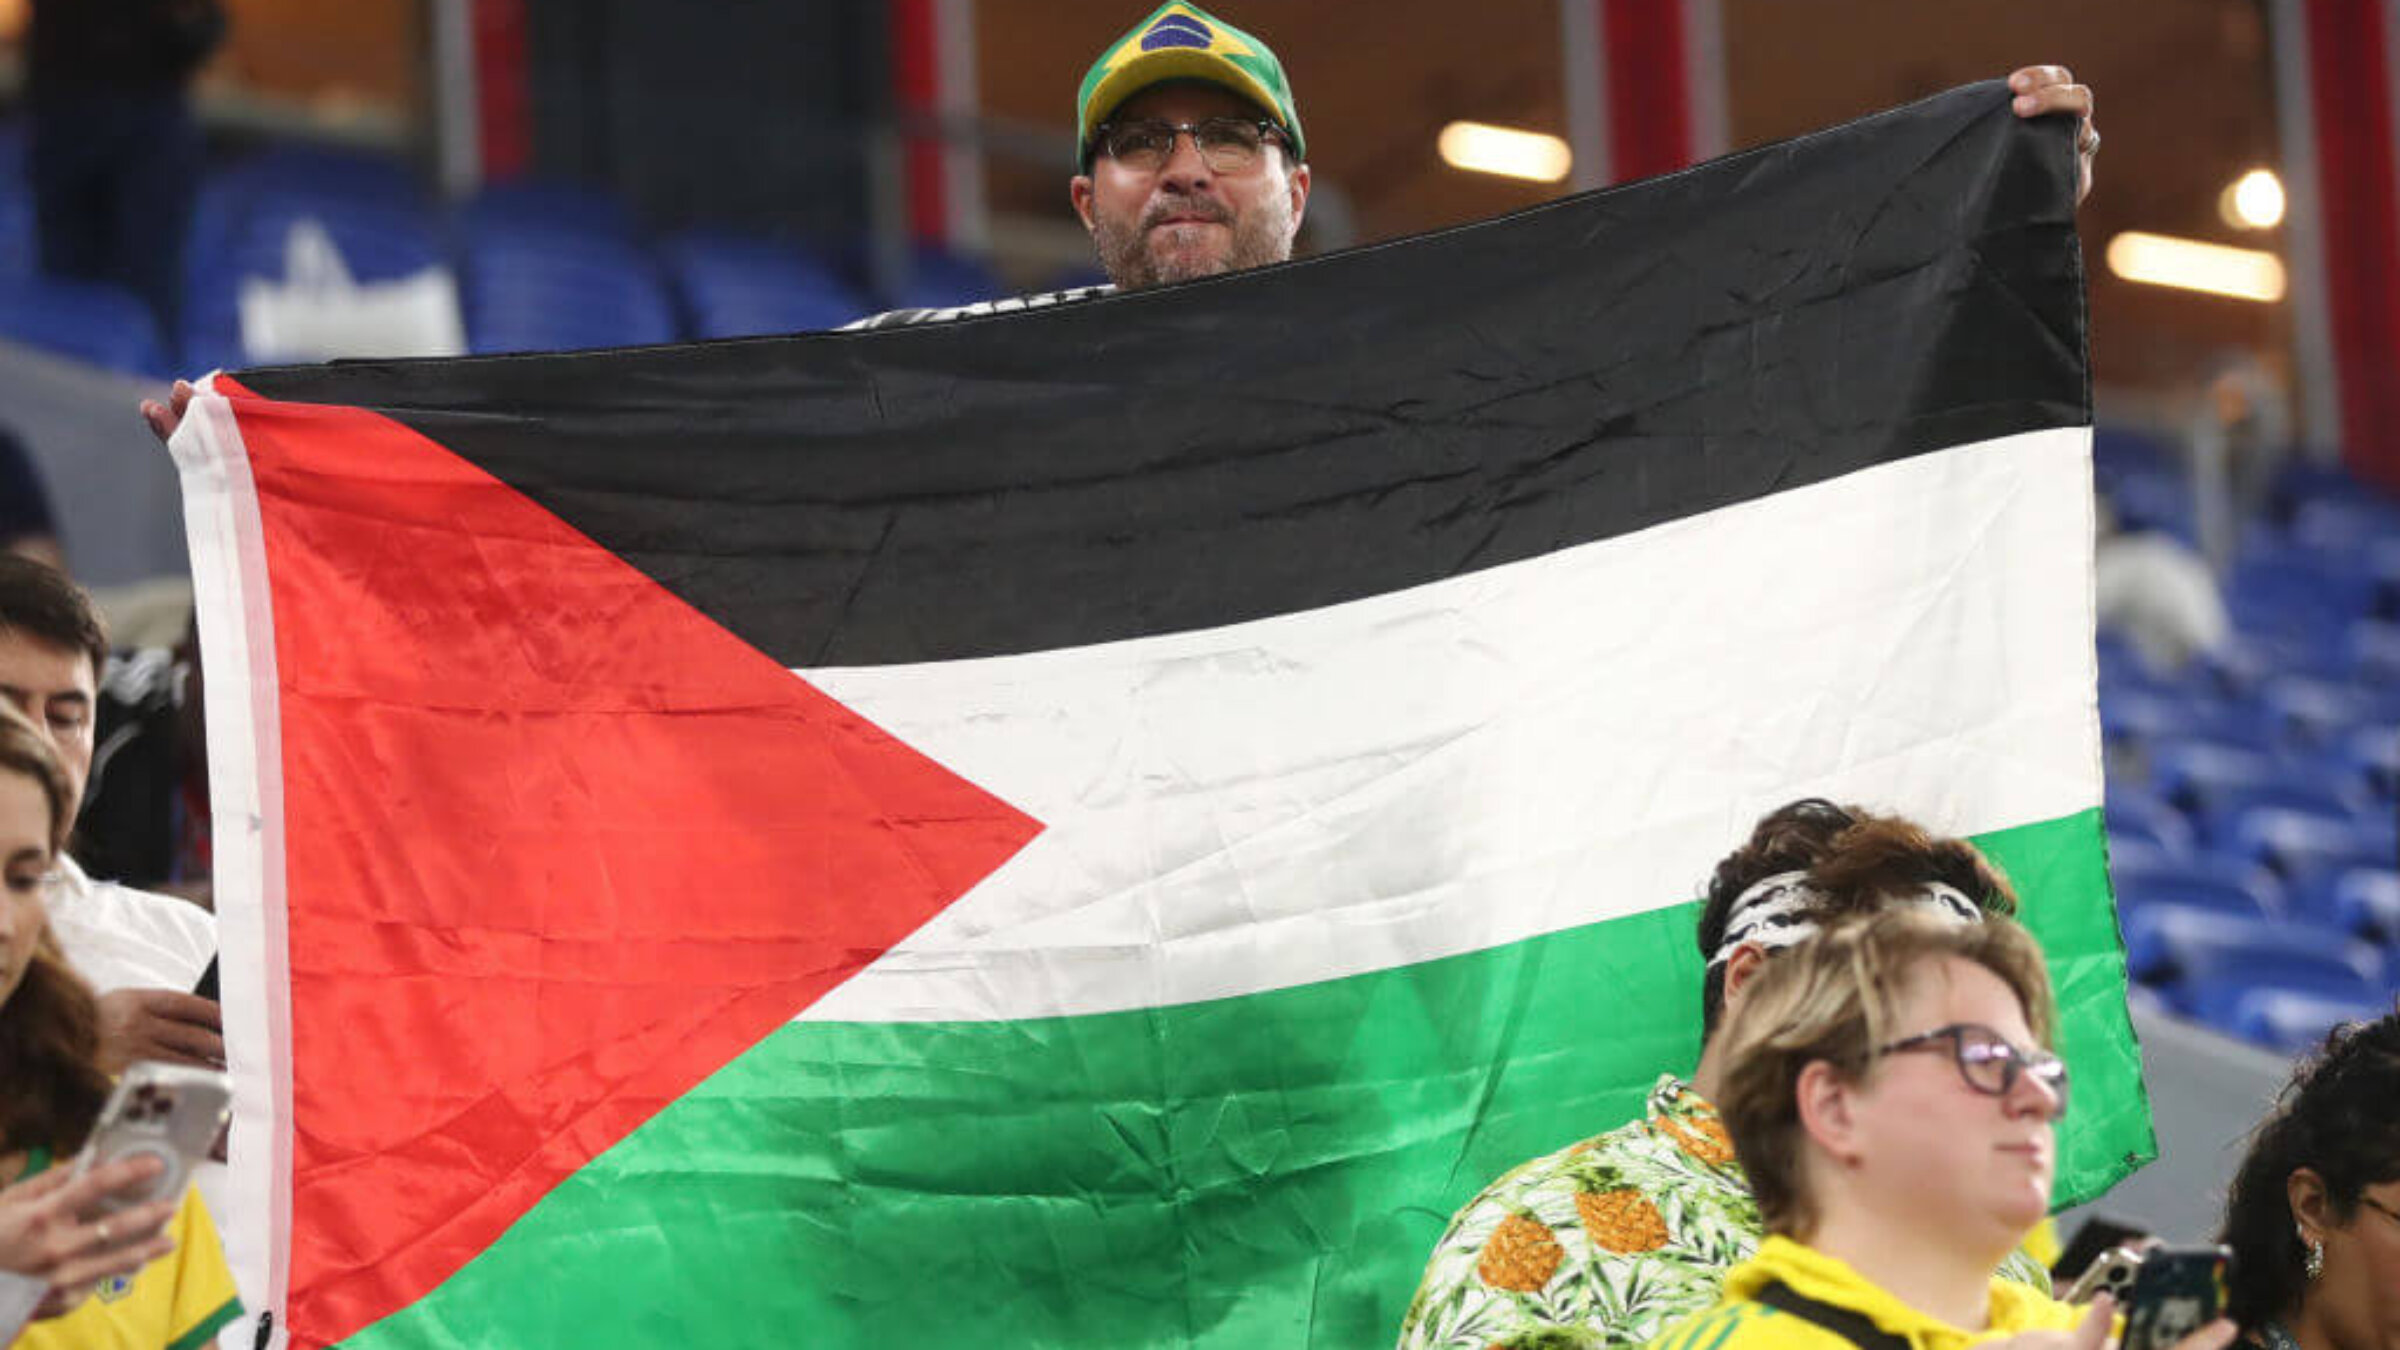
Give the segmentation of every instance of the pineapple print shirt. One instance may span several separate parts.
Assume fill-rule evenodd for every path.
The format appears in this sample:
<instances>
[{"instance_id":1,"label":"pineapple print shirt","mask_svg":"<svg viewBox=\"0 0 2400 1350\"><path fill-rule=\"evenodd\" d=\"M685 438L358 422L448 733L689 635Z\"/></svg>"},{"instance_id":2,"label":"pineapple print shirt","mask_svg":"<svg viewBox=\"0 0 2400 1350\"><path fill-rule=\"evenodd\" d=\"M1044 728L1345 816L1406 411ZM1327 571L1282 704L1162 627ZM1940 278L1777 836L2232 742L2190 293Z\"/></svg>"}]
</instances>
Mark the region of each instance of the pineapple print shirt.
<instances>
[{"instance_id":1,"label":"pineapple print shirt","mask_svg":"<svg viewBox=\"0 0 2400 1350\"><path fill-rule=\"evenodd\" d=\"M1715 1108L1670 1073L1657 1081L1641 1119L1520 1166L1494 1182L1459 1212L1438 1244L1402 1326L1399 1350L1577 1350L1643 1346L1672 1325L1717 1303L1726 1271L1754 1254L1765 1234L1750 1188ZM2047 1274L2020 1251L1999 1273L2047 1292Z\"/></svg>"}]
</instances>

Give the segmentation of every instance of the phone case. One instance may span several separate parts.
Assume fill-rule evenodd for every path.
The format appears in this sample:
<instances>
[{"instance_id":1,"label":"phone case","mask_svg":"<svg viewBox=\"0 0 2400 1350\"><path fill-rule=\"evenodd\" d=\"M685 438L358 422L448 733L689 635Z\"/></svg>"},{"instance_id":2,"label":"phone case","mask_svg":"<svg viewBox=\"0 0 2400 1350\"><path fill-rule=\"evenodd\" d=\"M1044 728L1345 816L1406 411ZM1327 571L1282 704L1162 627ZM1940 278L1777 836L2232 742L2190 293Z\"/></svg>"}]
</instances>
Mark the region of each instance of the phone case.
<instances>
[{"instance_id":1,"label":"phone case","mask_svg":"<svg viewBox=\"0 0 2400 1350\"><path fill-rule=\"evenodd\" d=\"M112 1161L148 1155L159 1158L164 1167L154 1181L137 1192L113 1194L101 1203L105 1213L183 1194L195 1163L208 1155L229 1113L230 1093L225 1074L211 1070L144 1061L131 1065L115 1086L76 1165L78 1175Z\"/></svg>"}]
</instances>

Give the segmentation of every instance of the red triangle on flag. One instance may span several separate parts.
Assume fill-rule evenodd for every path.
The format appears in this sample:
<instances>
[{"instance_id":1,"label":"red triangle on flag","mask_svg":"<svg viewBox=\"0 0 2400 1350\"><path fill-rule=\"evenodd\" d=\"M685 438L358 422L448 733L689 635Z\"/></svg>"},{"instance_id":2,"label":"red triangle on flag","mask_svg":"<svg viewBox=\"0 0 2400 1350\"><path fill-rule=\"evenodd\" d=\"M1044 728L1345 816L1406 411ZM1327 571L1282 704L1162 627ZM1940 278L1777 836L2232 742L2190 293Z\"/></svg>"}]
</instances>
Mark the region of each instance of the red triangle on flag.
<instances>
[{"instance_id":1,"label":"red triangle on flag","mask_svg":"<svg viewBox=\"0 0 2400 1350\"><path fill-rule=\"evenodd\" d=\"M1036 836L1042 825L869 724L498 479L415 431L361 410L269 402L219 377L235 408L257 493L272 602L288 956L292 1160L287 1325L300 1346L335 1342L422 1297L479 1253L554 1186L931 918Z\"/></svg>"}]
</instances>

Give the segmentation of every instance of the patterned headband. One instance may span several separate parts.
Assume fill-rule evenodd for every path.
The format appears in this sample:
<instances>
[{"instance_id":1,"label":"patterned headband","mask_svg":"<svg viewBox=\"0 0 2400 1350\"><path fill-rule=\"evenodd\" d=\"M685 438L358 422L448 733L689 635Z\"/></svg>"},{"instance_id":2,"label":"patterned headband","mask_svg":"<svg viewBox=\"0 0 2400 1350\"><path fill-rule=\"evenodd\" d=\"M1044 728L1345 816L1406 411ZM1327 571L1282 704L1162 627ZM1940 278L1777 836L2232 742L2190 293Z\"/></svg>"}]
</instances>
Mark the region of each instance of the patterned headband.
<instances>
[{"instance_id":1,"label":"patterned headband","mask_svg":"<svg viewBox=\"0 0 2400 1350\"><path fill-rule=\"evenodd\" d=\"M1730 906L1724 937L1707 964L1711 969L1729 960L1734 951L1746 942L1770 952L1794 946L1814 936L1821 926L1810 916L1825 897L1807 883L1807 871L1791 871L1764 877L1743 891ZM1981 923L1983 910L1954 887L1939 881L1928 883L1916 894L1902 898L1900 903L1934 906L1963 922Z\"/></svg>"}]
</instances>

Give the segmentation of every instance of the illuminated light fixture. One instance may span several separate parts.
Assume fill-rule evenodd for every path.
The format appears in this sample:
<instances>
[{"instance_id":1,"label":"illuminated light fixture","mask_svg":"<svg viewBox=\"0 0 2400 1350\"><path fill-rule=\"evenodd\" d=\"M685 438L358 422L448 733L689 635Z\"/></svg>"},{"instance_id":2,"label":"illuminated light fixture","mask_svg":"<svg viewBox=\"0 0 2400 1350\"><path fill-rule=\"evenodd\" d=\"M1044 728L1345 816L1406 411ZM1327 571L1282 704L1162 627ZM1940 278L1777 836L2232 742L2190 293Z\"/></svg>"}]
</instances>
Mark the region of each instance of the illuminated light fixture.
<instances>
[{"instance_id":1,"label":"illuminated light fixture","mask_svg":"<svg viewBox=\"0 0 2400 1350\"><path fill-rule=\"evenodd\" d=\"M1438 153L1447 164L1459 169L1543 182L1560 182L1569 176L1573 158L1567 142L1554 135L1468 121L1452 121L1440 131L1437 141Z\"/></svg>"},{"instance_id":2,"label":"illuminated light fixture","mask_svg":"<svg viewBox=\"0 0 2400 1350\"><path fill-rule=\"evenodd\" d=\"M2109 270L2129 281L2173 287L2262 302L2278 301L2285 295L2286 279L2281 261L2272 253L2130 230L2114 236L2105 248Z\"/></svg>"},{"instance_id":3,"label":"illuminated light fixture","mask_svg":"<svg viewBox=\"0 0 2400 1350\"><path fill-rule=\"evenodd\" d=\"M2227 187L2220 195L2219 204L2220 214L2229 225L2240 229L2263 230L2273 228L2282 221L2286 208L2286 195L2278 177L2270 170L2262 168L2249 171Z\"/></svg>"}]
</instances>

